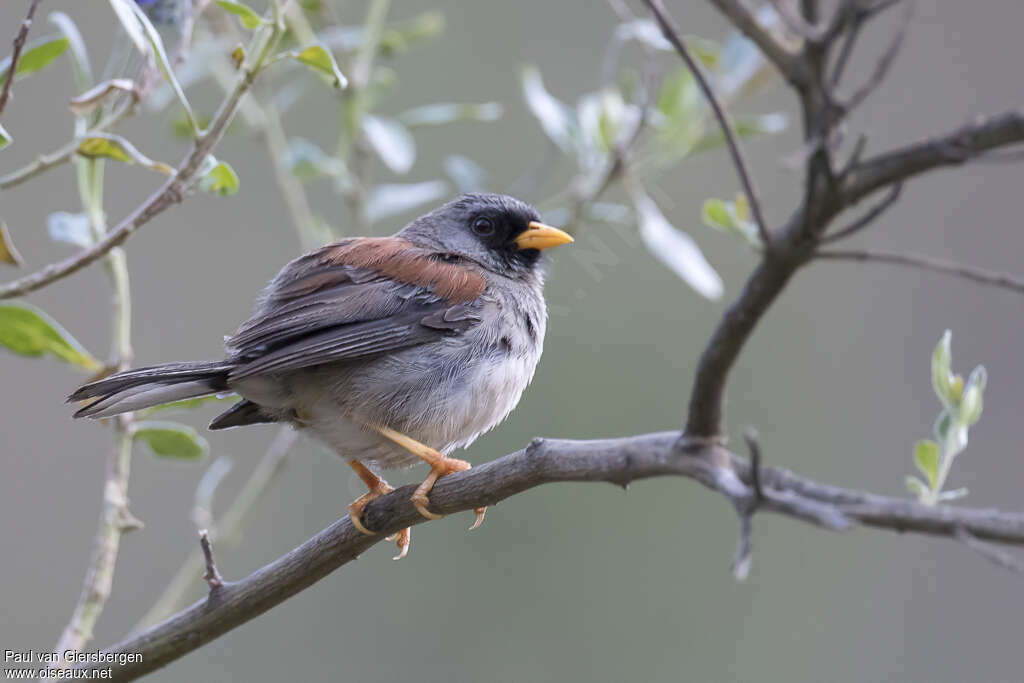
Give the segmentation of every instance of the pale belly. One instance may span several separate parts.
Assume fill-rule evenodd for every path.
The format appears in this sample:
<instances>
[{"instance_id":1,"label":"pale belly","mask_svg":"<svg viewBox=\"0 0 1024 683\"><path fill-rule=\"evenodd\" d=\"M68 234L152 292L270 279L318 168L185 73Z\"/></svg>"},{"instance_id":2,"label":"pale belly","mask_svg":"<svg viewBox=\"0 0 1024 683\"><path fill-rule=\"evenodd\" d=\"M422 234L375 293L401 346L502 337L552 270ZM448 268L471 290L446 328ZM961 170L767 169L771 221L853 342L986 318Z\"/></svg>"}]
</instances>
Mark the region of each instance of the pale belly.
<instances>
[{"instance_id":1,"label":"pale belly","mask_svg":"<svg viewBox=\"0 0 1024 683\"><path fill-rule=\"evenodd\" d=\"M534 355L487 354L463 364L445 364L443 353L424 363L407 363L401 355L349 371L314 369L280 382L256 377L235 388L244 396L267 407L273 406L275 413L315 437L343 458L360 460L368 465L386 469L410 466L421 461L418 457L377 433L369 425L387 426L445 454L468 445L505 419L515 407L532 378L540 352ZM416 358L423 359L421 347Z\"/></svg>"}]
</instances>

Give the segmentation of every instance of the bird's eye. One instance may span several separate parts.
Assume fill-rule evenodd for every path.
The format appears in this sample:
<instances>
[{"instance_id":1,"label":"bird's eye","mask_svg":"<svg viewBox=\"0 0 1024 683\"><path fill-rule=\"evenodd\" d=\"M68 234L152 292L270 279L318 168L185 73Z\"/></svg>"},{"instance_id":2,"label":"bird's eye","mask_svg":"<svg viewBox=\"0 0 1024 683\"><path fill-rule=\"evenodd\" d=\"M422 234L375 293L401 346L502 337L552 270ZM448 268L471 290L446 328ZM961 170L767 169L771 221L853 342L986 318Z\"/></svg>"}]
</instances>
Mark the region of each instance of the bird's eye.
<instances>
[{"instance_id":1,"label":"bird's eye","mask_svg":"<svg viewBox=\"0 0 1024 683\"><path fill-rule=\"evenodd\" d=\"M474 233L481 236L487 236L493 234L494 228L492 221L487 218L482 217L476 219L473 224L472 227Z\"/></svg>"}]
</instances>

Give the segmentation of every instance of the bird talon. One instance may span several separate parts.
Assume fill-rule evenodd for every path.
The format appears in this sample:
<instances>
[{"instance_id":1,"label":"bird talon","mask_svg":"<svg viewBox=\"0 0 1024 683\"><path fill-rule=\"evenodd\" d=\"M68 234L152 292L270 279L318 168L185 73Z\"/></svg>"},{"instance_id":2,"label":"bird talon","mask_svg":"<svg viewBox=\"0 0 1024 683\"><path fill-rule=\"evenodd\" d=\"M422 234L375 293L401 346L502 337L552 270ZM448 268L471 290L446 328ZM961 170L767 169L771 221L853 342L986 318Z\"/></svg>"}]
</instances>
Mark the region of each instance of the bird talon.
<instances>
[{"instance_id":1,"label":"bird talon","mask_svg":"<svg viewBox=\"0 0 1024 683\"><path fill-rule=\"evenodd\" d=\"M483 507L479 508L475 508L474 511L476 518L474 522L468 530L471 531L476 529L480 527L484 520L487 508L488 507Z\"/></svg>"},{"instance_id":2,"label":"bird talon","mask_svg":"<svg viewBox=\"0 0 1024 683\"><path fill-rule=\"evenodd\" d=\"M414 499L412 502L414 506L423 517L432 520L437 520L442 519L445 515L434 513L427 508L429 502L424 495L424 501Z\"/></svg>"},{"instance_id":3,"label":"bird talon","mask_svg":"<svg viewBox=\"0 0 1024 683\"><path fill-rule=\"evenodd\" d=\"M395 541L400 553L392 558L394 560L399 560L404 558L408 553L410 544L411 532L409 528L406 528L386 538L390 541Z\"/></svg>"}]
</instances>

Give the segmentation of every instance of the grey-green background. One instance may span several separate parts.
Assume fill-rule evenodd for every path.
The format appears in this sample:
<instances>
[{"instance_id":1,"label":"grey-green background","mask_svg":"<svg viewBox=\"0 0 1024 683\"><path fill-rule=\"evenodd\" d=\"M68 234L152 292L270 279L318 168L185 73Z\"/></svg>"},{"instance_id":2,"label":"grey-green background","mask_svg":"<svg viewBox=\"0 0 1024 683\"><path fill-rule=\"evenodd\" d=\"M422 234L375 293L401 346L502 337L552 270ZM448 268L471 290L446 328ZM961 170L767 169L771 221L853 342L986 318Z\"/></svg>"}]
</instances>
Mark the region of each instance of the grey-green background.
<instances>
[{"instance_id":1,"label":"grey-green background","mask_svg":"<svg viewBox=\"0 0 1024 683\"><path fill-rule=\"evenodd\" d=\"M756 519L754 568L747 583L736 584L727 569L736 538L736 518L724 501L686 480L637 482L627 493L606 485L558 485L530 491L491 509L483 529L467 535L468 513L416 528L409 558L392 563L393 547L382 545L288 602L152 676L155 681L923 681L1021 681L1022 584L955 542L866 530L837 535L766 515ZM968 504L1020 510L1024 463L1021 440L1024 310L1019 295L892 266L821 264L801 272L752 338L734 371L727 398L731 434L750 423L760 428L767 461L831 483L902 496L913 442L929 433L937 408L927 376L929 352L947 326L954 331L954 366L962 372L983 361L990 374L985 413L950 483L971 488ZM724 153L690 160L661 180L659 199L676 226L692 231L728 284L723 302L702 301L641 249L597 225L555 256L547 297L568 312L553 318L539 373L517 412L467 453L477 463L519 448L535 435L588 438L681 426L695 360L717 319L755 261L743 246L698 224L702 199L733 194L737 181ZM3 471L0 501L0 649L50 649L76 601L95 527L110 433L99 425L72 421L62 397L81 380L67 365L0 354L0 437ZM545 154L546 142L520 99L517 69L527 61L541 65L549 89L567 100L594 88L614 16L601 1L443 2L395 2L394 17L440 6L448 20L447 37L395 63L401 87L380 109L387 114L432 101L503 101L507 115L499 122L423 131L413 179L436 178L444 154L465 153L483 164L500 190ZM299 248L258 139L234 134L218 150L242 177L242 191L231 200L197 195L146 225L127 245L134 294L136 363L217 357L221 338L247 316L254 293ZM868 133L870 152L952 128L973 116L1021 105L1024 4L919 2L905 49L886 83L852 118L849 133ZM855 243L924 253L1021 273L1021 169L1011 165L979 164L927 176L906 187L901 203ZM95 647L113 643L144 613L196 540L188 514L201 467L156 461L140 451L132 465L131 508L147 527L124 538L112 597L96 631ZM225 576L239 578L295 546L342 515L360 487L334 455L303 439L287 468L249 516L241 546L217 549ZM8 171L69 138L71 77L64 62L19 85L3 121L17 142L0 156L0 170ZM54 210L79 210L72 171L65 167L0 197L0 212L32 270L69 252L46 237L45 217ZM95 267L30 296L97 353L107 345L108 289ZM800 194L799 178L778 163L799 146L797 130L746 144L768 216L781 221ZM237 462L218 496L227 501L263 452L274 427L208 434L213 450ZM113 31L106 2L43 2L37 36L51 10L69 11L81 24L98 63ZM117 221L155 187L160 178L132 167L108 167L108 212ZM336 120L326 94L286 117L289 132L330 144ZM161 134L167 118L139 116L123 128L152 157L175 161L186 146ZM703 2L671 2L671 9L688 33L721 38L728 26ZM592 251L598 238L616 250L620 260L592 278L573 251ZM888 23L865 36L853 72L864 76L892 30ZM795 110L788 92L779 85L740 106L745 111ZM343 223L341 199L324 186L311 192L316 211ZM12 36L27 2L0 4L0 36ZM366 8L358 1L343 8L343 19L356 24ZM193 96L208 110L216 93L200 87ZM389 478L409 482L424 473L417 468ZM401 226L396 219L377 228L386 234Z\"/></svg>"}]
</instances>

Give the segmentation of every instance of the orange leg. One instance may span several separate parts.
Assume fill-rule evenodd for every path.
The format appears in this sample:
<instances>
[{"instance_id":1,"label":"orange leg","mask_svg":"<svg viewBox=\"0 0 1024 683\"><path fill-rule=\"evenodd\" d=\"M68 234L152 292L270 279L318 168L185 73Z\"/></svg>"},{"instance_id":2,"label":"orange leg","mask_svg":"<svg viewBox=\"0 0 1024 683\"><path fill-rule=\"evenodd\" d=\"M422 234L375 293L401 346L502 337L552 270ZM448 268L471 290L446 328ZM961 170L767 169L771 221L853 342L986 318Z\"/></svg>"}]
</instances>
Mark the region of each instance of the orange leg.
<instances>
[{"instance_id":1,"label":"orange leg","mask_svg":"<svg viewBox=\"0 0 1024 683\"><path fill-rule=\"evenodd\" d=\"M361 523L361 517L364 509L371 501L395 490L385 481L376 475L360 462L354 459L347 461L350 466L368 487L369 491L349 505L349 516L354 527L366 535L375 535ZM410 529L406 528L386 539L396 541L400 554L392 559L397 560L403 558L408 552L410 541Z\"/></svg>"},{"instance_id":2,"label":"orange leg","mask_svg":"<svg viewBox=\"0 0 1024 683\"><path fill-rule=\"evenodd\" d=\"M444 516L436 514L428 510L429 502L428 494L438 478L470 468L470 464L465 461L447 457L438 451L390 428L381 426L372 426L378 433L413 453L422 459L430 465L431 471L414 493L411 499L420 514L429 519L439 519ZM476 519L470 530L476 529L482 524L486 511L486 507L475 509Z\"/></svg>"}]
</instances>

